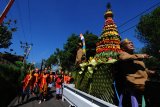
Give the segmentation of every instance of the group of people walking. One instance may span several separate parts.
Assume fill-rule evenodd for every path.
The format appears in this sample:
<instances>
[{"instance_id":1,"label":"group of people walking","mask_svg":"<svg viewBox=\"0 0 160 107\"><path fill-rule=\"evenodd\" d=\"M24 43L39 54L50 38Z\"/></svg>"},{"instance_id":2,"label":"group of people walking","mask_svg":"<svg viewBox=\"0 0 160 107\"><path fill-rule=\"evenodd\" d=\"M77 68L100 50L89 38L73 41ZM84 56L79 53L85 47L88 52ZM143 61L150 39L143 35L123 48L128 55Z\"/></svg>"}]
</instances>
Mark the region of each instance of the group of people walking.
<instances>
[{"instance_id":1,"label":"group of people walking","mask_svg":"<svg viewBox=\"0 0 160 107\"><path fill-rule=\"evenodd\" d=\"M63 83L67 84L70 83L71 78L71 74L68 74L68 72L64 74L63 71L58 71L54 72L49 68L45 68L42 70L38 70L40 69L36 68L32 70L31 70L25 75L23 80L21 82L21 93L19 97L19 100L21 96L21 101L17 101L22 104L24 103L24 101L25 97L27 102L28 101L31 94L36 97L36 98L39 102L40 105L42 101L46 101L47 99L47 98L52 94L48 92L52 89L50 88L55 88L56 90L56 99L59 100L61 98L62 94Z\"/></svg>"}]
</instances>

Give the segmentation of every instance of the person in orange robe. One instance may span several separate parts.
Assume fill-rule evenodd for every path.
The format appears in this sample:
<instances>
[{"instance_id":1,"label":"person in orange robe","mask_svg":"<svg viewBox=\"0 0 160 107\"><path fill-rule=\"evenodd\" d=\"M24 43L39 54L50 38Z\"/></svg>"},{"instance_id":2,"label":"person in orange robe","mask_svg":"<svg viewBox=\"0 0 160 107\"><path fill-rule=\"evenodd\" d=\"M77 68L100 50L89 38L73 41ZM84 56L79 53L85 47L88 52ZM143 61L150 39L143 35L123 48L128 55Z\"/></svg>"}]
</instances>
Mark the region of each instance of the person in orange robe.
<instances>
[{"instance_id":1,"label":"person in orange robe","mask_svg":"<svg viewBox=\"0 0 160 107\"><path fill-rule=\"evenodd\" d=\"M67 84L68 80L68 73L65 73L63 80L64 80L64 84Z\"/></svg>"},{"instance_id":2,"label":"person in orange robe","mask_svg":"<svg viewBox=\"0 0 160 107\"><path fill-rule=\"evenodd\" d=\"M53 87L54 79L54 74L51 70L50 72L49 77L49 88L52 88Z\"/></svg>"},{"instance_id":3,"label":"person in orange robe","mask_svg":"<svg viewBox=\"0 0 160 107\"><path fill-rule=\"evenodd\" d=\"M23 86L23 91L22 98L22 102L20 103L23 103L25 97L27 94L27 101L29 99L30 89L31 79L32 77L31 72L28 72L22 82Z\"/></svg>"},{"instance_id":4,"label":"person in orange robe","mask_svg":"<svg viewBox=\"0 0 160 107\"><path fill-rule=\"evenodd\" d=\"M63 81L62 76L61 74L57 74L57 76L55 80L56 86L56 98L58 101L61 97L62 93L62 85Z\"/></svg>"},{"instance_id":5,"label":"person in orange robe","mask_svg":"<svg viewBox=\"0 0 160 107\"><path fill-rule=\"evenodd\" d=\"M33 80L32 78L33 84L32 88L33 86L33 94L36 95L37 99L38 98L39 90L38 82L39 80L39 72L38 74L39 70L38 68L35 68L35 70L33 74L33 78L32 76Z\"/></svg>"},{"instance_id":6,"label":"person in orange robe","mask_svg":"<svg viewBox=\"0 0 160 107\"><path fill-rule=\"evenodd\" d=\"M39 98L40 98L39 104L43 101L41 100L45 101L46 100L47 92L48 85L47 80L48 76L46 67L45 70L44 69L42 76L41 74L40 82L40 86L39 84L40 88L40 94Z\"/></svg>"}]
</instances>

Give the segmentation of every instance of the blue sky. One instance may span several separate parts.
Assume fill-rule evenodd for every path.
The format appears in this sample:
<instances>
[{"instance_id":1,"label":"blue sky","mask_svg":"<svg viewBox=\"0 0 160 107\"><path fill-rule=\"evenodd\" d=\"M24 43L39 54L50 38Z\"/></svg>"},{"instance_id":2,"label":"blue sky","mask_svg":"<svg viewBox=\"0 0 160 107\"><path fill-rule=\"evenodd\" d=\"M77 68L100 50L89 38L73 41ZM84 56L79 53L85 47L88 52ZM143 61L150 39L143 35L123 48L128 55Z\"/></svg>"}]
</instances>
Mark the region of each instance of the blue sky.
<instances>
[{"instance_id":1,"label":"blue sky","mask_svg":"<svg viewBox=\"0 0 160 107\"><path fill-rule=\"evenodd\" d=\"M66 43L68 37L73 33L77 34L84 33L88 30L94 34L100 36L104 22L104 14L106 10L106 5L109 1L111 3L113 14L114 12L114 20L117 26L121 25L127 21L132 18L159 2L158 0L15 0L15 1L9 12L7 16L8 19L16 19L17 23L16 27L19 29L13 35L12 43L13 43L10 47L19 55L23 55L23 50L20 46L20 41L24 42L33 43L33 46L28 59L29 62L41 62L42 58L47 59L54 52L56 48L62 49L64 44ZM140 17L135 18L135 19L121 27L118 30L122 39L126 38L131 39L134 43L136 48L140 48L144 45L138 41L135 37L135 27L123 33L122 32L138 23ZM8 0L0 0L0 12L1 14L6 5ZM9 49L4 50L9 52ZM147 13L153 10L153 8L149 11ZM2 48L0 51L4 51Z\"/></svg>"}]
</instances>

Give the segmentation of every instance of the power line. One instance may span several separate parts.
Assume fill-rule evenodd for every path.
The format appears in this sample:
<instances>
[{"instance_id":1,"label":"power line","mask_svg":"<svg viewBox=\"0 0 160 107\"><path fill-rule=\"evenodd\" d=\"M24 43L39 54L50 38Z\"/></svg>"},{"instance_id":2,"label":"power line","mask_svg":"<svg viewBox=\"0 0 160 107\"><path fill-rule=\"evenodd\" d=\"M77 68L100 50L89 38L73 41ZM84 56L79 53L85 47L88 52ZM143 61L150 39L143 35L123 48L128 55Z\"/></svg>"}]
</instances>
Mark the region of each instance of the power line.
<instances>
[{"instance_id":1,"label":"power line","mask_svg":"<svg viewBox=\"0 0 160 107\"><path fill-rule=\"evenodd\" d=\"M137 23L136 25L132 26L121 32L119 33L121 34L135 27L136 27Z\"/></svg>"},{"instance_id":2,"label":"power line","mask_svg":"<svg viewBox=\"0 0 160 107\"><path fill-rule=\"evenodd\" d=\"M28 13L29 25L29 34L31 38L31 43L32 41L31 28L31 21L30 8L30 4L29 0L28 1L28 11L29 15Z\"/></svg>"},{"instance_id":3,"label":"power line","mask_svg":"<svg viewBox=\"0 0 160 107\"><path fill-rule=\"evenodd\" d=\"M11 14L13 13L9 11L7 15L6 14L6 19L10 20L11 19L14 23L13 26L15 28L17 27L15 26L17 21L16 21L15 17L12 17L16 15ZM9 1L9 0L8 1L6 0L5 1L7 5ZM14 5L14 4L13 3L13 5ZM11 6L11 8L12 8L12 7ZM10 17L11 17L12 18L10 18Z\"/></svg>"},{"instance_id":4,"label":"power line","mask_svg":"<svg viewBox=\"0 0 160 107\"><path fill-rule=\"evenodd\" d=\"M121 32L119 33L121 34L137 26L137 24L134 25L128 28ZM158 19L160 18L157 17L151 17L157 20Z\"/></svg>"},{"instance_id":5,"label":"power line","mask_svg":"<svg viewBox=\"0 0 160 107\"><path fill-rule=\"evenodd\" d=\"M160 2L159 2L155 4L150 7L137 15L134 17L125 22L119 26L117 27L119 28L125 25L131 21L145 13L151 9L155 7L160 4Z\"/></svg>"},{"instance_id":6,"label":"power line","mask_svg":"<svg viewBox=\"0 0 160 107\"><path fill-rule=\"evenodd\" d=\"M119 28L123 26L129 22L133 20L139 16L143 14L153 8L160 4L160 2L157 3L144 11L132 18L127 21L118 27ZM138 24L134 25L121 32L120 33L120 34L124 33L129 30L137 26L137 25Z\"/></svg>"},{"instance_id":7,"label":"power line","mask_svg":"<svg viewBox=\"0 0 160 107\"><path fill-rule=\"evenodd\" d=\"M4 20L10 9L14 2L14 0L10 0L5 7L1 15L0 16L0 24L2 24Z\"/></svg>"},{"instance_id":8,"label":"power line","mask_svg":"<svg viewBox=\"0 0 160 107\"><path fill-rule=\"evenodd\" d=\"M21 21L20 25L22 29L23 37L24 35L24 39L26 42L26 37L23 25L23 21L21 15L20 7L18 2L17 2L17 6L15 7L17 7L19 19L21 20L20 23ZM17 1L18 1L19 0L15 0Z\"/></svg>"}]
</instances>

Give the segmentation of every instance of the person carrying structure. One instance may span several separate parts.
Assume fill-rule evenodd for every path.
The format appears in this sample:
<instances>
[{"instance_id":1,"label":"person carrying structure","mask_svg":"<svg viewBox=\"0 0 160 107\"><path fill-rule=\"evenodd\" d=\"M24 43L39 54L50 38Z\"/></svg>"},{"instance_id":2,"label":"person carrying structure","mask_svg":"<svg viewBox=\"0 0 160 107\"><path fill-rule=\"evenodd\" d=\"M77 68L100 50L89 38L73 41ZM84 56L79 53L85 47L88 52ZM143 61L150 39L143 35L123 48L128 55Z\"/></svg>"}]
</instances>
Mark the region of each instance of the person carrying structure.
<instances>
[{"instance_id":1,"label":"person carrying structure","mask_svg":"<svg viewBox=\"0 0 160 107\"><path fill-rule=\"evenodd\" d=\"M144 93L145 87L145 83L149 78L150 75L155 73L156 72L147 69L143 61L143 59L149 58L150 56L146 54L134 54L134 46L131 40L126 39L122 41L120 45L122 50L123 51L119 53L119 61L117 62L116 69L117 70L116 77L116 83L120 94L119 103L119 107L145 107Z\"/></svg>"}]
</instances>

